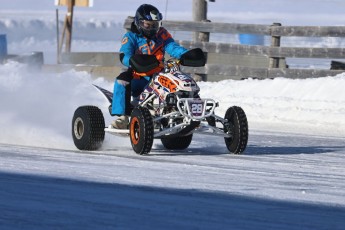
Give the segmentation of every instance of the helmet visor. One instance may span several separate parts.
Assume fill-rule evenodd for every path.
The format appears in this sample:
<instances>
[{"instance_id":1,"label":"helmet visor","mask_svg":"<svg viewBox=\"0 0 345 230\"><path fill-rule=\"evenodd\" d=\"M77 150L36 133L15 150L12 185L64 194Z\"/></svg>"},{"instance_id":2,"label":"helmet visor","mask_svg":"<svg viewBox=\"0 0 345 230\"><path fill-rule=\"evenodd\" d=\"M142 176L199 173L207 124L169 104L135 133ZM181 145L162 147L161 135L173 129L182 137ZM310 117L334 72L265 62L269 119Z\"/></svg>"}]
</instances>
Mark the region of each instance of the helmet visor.
<instances>
[{"instance_id":1,"label":"helmet visor","mask_svg":"<svg viewBox=\"0 0 345 230\"><path fill-rule=\"evenodd\" d=\"M140 27L145 30L149 31L153 30L151 31L158 31L158 29L159 29L161 25L161 21L152 21L144 20L140 20L139 23L140 23Z\"/></svg>"}]
</instances>

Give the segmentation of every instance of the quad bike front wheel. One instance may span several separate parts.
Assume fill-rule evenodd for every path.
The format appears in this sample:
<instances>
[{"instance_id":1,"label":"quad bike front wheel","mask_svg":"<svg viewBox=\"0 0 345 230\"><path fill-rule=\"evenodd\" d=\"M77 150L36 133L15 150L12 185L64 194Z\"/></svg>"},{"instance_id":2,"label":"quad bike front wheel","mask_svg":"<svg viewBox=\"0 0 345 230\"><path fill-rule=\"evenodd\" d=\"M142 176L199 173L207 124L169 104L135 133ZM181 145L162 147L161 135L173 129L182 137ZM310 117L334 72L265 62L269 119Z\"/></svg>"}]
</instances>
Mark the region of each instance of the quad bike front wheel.
<instances>
[{"instance_id":1,"label":"quad bike front wheel","mask_svg":"<svg viewBox=\"0 0 345 230\"><path fill-rule=\"evenodd\" d=\"M227 121L224 125L224 132L231 135L230 136L230 137L223 138L225 139L225 143L228 149L231 153L237 154L241 154L246 148L248 140L248 124L246 115L242 108L237 106L233 106L233 107L228 108L224 117Z\"/></svg>"},{"instance_id":2,"label":"quad bike front wheel","mask_svg":"<svg viewBox=\"0 0 345 230\"><path fill-rule=\"evenodd\" d=\"M95 106L80 106L75 112L72 121L72 134L74 143L77 148L81 150L96 150L100 148L104 140L105 132L104 130L105 126L104 118L101 110Z\"/></svg>"},{"instance_id":3,"label":"quad bike front wheel","mask_svg":"<svg viewBox=\"0 0 345 230\"><path fill-rule=\"evenodd\" d=\"M153 120L150 111L146 108L142 107L138 107L134 108L131 114L131 119L129 127L130 137L131 142L133 150L138 154L143 155L141 154L146 154L150 152L153 144L154 133Z\"/></svg>"}]
</instances>

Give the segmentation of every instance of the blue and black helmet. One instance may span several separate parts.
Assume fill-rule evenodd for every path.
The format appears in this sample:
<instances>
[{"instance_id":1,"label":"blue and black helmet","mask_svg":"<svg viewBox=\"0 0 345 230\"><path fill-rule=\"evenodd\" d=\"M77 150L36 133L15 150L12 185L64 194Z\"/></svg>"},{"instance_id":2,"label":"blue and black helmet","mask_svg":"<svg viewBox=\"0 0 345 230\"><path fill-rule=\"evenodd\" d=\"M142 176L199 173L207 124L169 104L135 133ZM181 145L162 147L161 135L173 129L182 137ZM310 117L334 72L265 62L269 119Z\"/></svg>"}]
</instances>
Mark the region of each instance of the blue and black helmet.
<instances>
[{"instance_id":1,"label":"blue and black helmet","mask_svg":"<svg viewBox=\"0 0 345 230\"><path fill-rule=\"evenodd\" d=\"M137 10L135 16L135 24L140 33L146 37L151 38L156 35L161 26L162 15L157 8L149 4L142 4Z\"/></svg>"}]
</instances>

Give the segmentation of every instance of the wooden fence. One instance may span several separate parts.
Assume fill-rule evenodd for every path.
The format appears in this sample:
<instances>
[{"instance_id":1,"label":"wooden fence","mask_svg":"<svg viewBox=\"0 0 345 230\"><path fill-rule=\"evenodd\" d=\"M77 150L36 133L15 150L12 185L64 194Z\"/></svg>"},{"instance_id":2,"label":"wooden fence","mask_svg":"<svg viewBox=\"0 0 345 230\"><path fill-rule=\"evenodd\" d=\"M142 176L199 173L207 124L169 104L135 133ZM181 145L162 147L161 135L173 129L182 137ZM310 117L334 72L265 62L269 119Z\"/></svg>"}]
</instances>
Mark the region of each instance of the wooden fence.
<instances>
[{"instance_id":1,"label":"wooden fence","mask_svg":"<svg viewBox=\"0 0 345 230\"><path fill-rule=\"evenodd\" d=\"M329 26L325 27L317 26L282 26L277 23L270 25L246 24L206 22L178 21L163 21L163 26L170 31L184 31L208 33L243 34L255 34L271 36L271 46L258 46L223 43L219 43L204 41L177 41L186 48L192 48L199 47L209 54L224 55L229 60L233 60L233 57L255 57L253 58L265 57L269 60L266 67L245 66L246 58L242 59L241 63L233 65L230 63L213 63L209 59L206 67L190 69L188 70L201 75L209 75L203 80L217 80L230 78L239 79L251 77L256 78L273 78L277 77L294 78L305 78L331 76L344 72L345 70L315 69L292 69L285 67L287 66L278 62L287 58L302 58L345 59L345 48L326 48L322 47L318 48L290 47L280 47L280 41L281 37L345 37L345 26ZM125 21L124 28L129 29L134 18L128 17ZM217 79L211 79L209 76L215 77Z\"/></svg>"},{"instance_id":2,"label":"wooden fence","mask_svg":"<svg viewBox=\"0 0 345 230\"><path fill-rule=\"evenodd\" d=\"M291 78L312 78L336 75L345 71L345 70L325 69L296 69L288 68L285 62L286 58L301 58L306 59L310 58L333 59L345 59L345 48L303 47L280 47L280 41L282 37L336 37L345 38L345 26L331 26L327 27L313 26L282 26L276 23L272 25L242 24L228 23L201 22L183 21L163 21L163 26L171 32L176 31L201 32L199 38L207 40L199 41L177 41L186 48L193 48L198 47L207 53L208 60L205 67L191 68L185 68L185 70L200 76L202 80L209 81L217 81L225 79L234 79L255 78L260 79L280 77ZM71 64L69 68L74 68L81 71L87 71L94 75L108 77L113 79L121 72L123 67L119 60L118 53L111 52L95 53L61 53L61 64ZM241 34L253 34L269 36L271 40L270 46L248 45L208 42L207 39L210 33ZM128 30L133 21L133 17L128 17L124 23L124 28ZM344 65L333 65L333 61L331 66L339 66L344 69ZM84 64L80 65L72 67L76 64Z\"/></svg>"}]
</instances>

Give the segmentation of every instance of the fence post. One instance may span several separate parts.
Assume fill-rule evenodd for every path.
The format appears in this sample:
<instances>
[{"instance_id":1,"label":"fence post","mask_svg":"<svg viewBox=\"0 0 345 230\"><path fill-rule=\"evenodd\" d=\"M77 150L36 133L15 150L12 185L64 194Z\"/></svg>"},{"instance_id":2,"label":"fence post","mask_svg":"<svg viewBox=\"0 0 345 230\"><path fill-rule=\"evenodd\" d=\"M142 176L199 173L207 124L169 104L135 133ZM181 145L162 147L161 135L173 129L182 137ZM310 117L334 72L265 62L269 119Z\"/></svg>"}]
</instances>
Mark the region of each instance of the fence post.
<instances>
[{"instance_id":1,"label":"fence post","mask_svg":"<svg viewBox=\"0 0 345 230\"><path fill-rule=\"evenodd\" d=\"M207 20L207 1L205 0L193 0L193 20L196 21L206 22L210 22L210 20ZM209 42L210 33L208 32L195 32L194 34L193 41L196 42ZM205 74L199 74L200 78L204 81L207 81L207 75ZM205 54L206 61L208 57L208 55L207 53L203 53Z\"/></svg>"},{"instance_id":2,"label":"fence post","mask_svg":"<svg viewBox=\"0 0 345 230\"><path fill-rule=\"evenodd\" d=\"M193 0L193 20L196 21L208 21L207 18L207 2L204 0ZM201 32L195 32L194 35L193 41L197 41L208 42L209 40L209 33Z\"/></svg>"},{"instance_id":3,"label":"fence post","mask_svg":"<svg viewBox=\"0 0 345 230\"><path fill-rule=\"evenodd\" d=\"M280 58L278 57L270 57L269 60L269 68L279 68L279 62ZM271 39L271 47L280 47L280 43L281 37L279 36L272 36ZM281 26L281 23L274 23L271 25L272 27L277 26Z\"/></svg>"},{"instance_id":4,"label":"fence post","mask_svg":"<svg viewBox=\"0 0 345 230\"><path fill-rule=\"evenodd\" d=\"M71 51L72 33L73 18L73 14L75 2L75 0L69 0L68 3L68 10L66 18L66 29L67 33L66 42L65 52L69 52Z\"/></svg>"},{"instance_id":5,"label":"fence post","mask_svg":"<svg viewBox=\"0 0 345 230\"><path fill-rule=\"evenodd\" d=\"M0 65L2 62L2 60L4 60L8 54L7 47L7 41L6 34L0 34Z\"/></svg>"}]
</instances>

